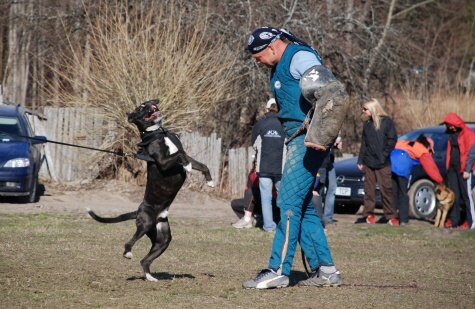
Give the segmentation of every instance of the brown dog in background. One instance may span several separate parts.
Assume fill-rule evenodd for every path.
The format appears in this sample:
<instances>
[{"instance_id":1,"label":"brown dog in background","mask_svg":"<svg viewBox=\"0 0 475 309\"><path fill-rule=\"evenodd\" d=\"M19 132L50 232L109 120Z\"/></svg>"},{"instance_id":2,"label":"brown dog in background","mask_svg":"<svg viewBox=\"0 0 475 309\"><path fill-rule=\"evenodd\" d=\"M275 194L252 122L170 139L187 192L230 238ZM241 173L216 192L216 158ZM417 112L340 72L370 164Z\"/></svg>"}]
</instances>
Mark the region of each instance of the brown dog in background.
<instances>
[{"instance_id":1,"label":"brown dog in background","mask_svg":"<svg viewBox=\"0 0 475 309\"><path fill-rule=\"evenodd\" d=\"M449 211L452 207L454 203L455 199L455 195L453 191L447 187L442 185L438 185L435 191L436 197L438 201L437 204L437 212L434 225L435 227L444 228L445 221Z\"/></svg>"}]
</instances>

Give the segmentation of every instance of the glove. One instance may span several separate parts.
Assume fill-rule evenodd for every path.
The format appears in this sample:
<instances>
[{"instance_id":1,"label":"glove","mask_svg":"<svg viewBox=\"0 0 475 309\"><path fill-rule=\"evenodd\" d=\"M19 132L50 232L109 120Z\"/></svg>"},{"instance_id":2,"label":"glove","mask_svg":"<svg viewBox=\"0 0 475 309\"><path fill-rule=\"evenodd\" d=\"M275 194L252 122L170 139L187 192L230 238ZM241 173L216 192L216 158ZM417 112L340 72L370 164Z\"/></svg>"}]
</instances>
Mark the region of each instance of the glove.
<instances>
[{"instance_id":1,"label":"glove","mask_svg":"<svg viewBox=\"0 0 475 309\"><path fill-rule=\"evenodd\" d=\"M439 202L444 205L447 206L451 207L453 204L455 199L455 195L453 191L449 188L442 184L443 185L438 185L435 190L436 197Z\"/></svg>"}]
</instances>

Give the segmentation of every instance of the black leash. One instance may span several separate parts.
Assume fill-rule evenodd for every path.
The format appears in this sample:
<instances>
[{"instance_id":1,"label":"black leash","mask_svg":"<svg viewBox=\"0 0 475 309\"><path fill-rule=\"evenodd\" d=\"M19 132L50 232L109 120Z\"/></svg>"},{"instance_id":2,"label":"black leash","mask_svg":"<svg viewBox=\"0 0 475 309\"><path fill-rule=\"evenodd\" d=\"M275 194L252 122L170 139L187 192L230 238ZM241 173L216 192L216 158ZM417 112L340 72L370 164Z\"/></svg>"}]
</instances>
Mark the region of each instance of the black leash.
<instances>
[{"instance_id":1,"label":"black leash","mask_svg":"<svg viewBox=\"0 0 475 309\"><path fill-rule=\"evenodd\" d=\"M394 288L417 288L417 282L413 281L406 284L374 284L354 283L342 283L341 286L345 286L356 287L361 286L366 287L370 287L387 288L385 287Z\"/></svg>"},{"instance_id":2,"label":"black leash","mask_svg":"<svg viewBox=\"0 0 475 309\"><path fill-rule=\"evenodd\" d=\"M311 121L311 118L313 114L314 108L311 108L307 114L305 120L293 135L284 141L285 146L286 145L292 140L296 137L304 132L308 127Z\"/></svg>"},{"instance_id":3,"label":"black leash","mask_svg":"<svg viewBox=\"0 0 475 309\"><path fill-rule=\"evenodd\" d=\"M123 151L113 151L95 148L91 147L83 146L67 143L55 141L53 141L46 139L46 140L33 137L25 136L13 133L3 132L0 131L0 133L3 133L9 135L13 135L24 138L46 142L56 144L74 147L79 148L104 152L114 154L120 156L127 156L132 154L121 152Z\"/></svg>"}]
</instances>

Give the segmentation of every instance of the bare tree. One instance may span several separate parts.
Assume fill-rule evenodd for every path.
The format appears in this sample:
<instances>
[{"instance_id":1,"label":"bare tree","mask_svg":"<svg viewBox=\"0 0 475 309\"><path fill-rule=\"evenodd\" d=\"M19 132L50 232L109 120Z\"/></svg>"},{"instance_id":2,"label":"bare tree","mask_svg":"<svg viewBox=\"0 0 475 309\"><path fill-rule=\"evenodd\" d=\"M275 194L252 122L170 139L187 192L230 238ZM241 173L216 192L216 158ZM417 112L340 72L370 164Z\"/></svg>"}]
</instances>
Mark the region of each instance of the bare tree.
<instances>
[{"instance_id":1,"label":"bare tree","mask_svg":"<svg viewBox=\"0 0 475 309\"><path fill-rule=\"evenodd\" d=\"M4 97L10 101L25 104L28 81L28 76L30 61L30 55L31 31L29 21L31 18L33 10L33 5L28 2L13 2L10 6L10 18L8 38L8 52L7 61L3 84L4 86Z\"/></svg>"}]
</instances>

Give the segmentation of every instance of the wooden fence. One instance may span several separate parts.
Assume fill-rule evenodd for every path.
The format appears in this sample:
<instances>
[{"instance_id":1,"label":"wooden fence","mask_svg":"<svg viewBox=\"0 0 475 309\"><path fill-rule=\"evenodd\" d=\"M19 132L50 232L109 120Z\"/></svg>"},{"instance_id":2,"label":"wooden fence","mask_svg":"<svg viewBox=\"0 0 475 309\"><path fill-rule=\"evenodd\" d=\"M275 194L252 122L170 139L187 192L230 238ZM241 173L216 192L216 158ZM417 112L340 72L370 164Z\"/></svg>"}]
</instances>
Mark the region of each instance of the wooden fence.
<instances>
[{"instance_id":1,"label":"wooden fence","mask_svg":"<svg viewBox=\"0 0 475 309\"><path fill-rule=\"evenodd\" d=\"M90 108L45 108L44 113L48 121L42 121L35 117L30 118L35 131L36 135L43 135L52 141L94 148L100 148L106 140L111 140L114 138L115 124L106 125L100 109ZM52 143L46 143L44 147L45 160L40 172L40 176L50 176L54 181L65 182L97 177L99 171L97 166L91 163L91 158L94 154L91 150Z\"/></svg>"},{"instance_id":2,"label":"wooden fence","mask_svg":"<svg viewBox=\"0 0 475 309\"><path fill-rule=\"evenodd\" d=\"M102 110L93 108L53 108L49 107L44 110L47 121L41 120L36 117L30 116L30 120L37 135L45 135L50 141L100 149L109 141L113 141L116 125L112 123L107 123L102 115ZM44 148L44 163L39 174L43 177L50 177L57 182L68 182L96 178L99 172L99 167L91 162L91 158L95 153L91 150L53 143L45 143ZM222 158L222 141L214 132L208 137L202 137L197 133L183 132L180 137L186 151L193 158L207 165L216 184L226 187L221 180ZM205 184L204 178L201 173L194 171L188 175L192 187L196 187L196 183Z\"/></svg>"},{"instance_id":3,"label":"wooden fence","mask_svg":"<svg viewBox=\"0 0 475 309\"><path fill-rule=\"evenodd\" d=\"M180 139L187 154L196 160L207 165L209 169L214 182L218 189L222 188L221 183L222 185L221 179L222 153L222 143L221 138L218 138L216 133L212 133L211 136L207 137L200 136L197 132L184 132L180 134ZM202 173L197 171L192 170L192 172L188 174L188 178L187 182L193 183L192 187L198 187L194 184L201 184L199 187L203 188L205 183Z\"/></svg>"},{"instance_id":4,"label":"wooden fence","mask_svg":"<svg viewBox=\"0 0 475 309\"><path fill-rule=\"evenodd\" d=\"M253 156L255 152L252 147L243 148L229 149L228 160L228 182L229 192L232 197L242 197L247 180L248 174L252 166Z\"/></svg>"},{"instance_id":5,"label":"wooden fence","mask_svg":"<svg viewBox=\"0 0 475 309\"><path fill-rule=\"evenodd\" d=\"M253 147L231 149L223 157L222 150L222 141L214 132L208 137L201 136L197 133L184 132L180 134L180 138L187 153L195 159L207 165L215 182L218 194L232 198L242 197L248 174L252 164L254 152ZM29 117L37 135L44 135L51 141L96 148L100 148L115 138L116 127L114 123L107 123L102 116L101 109L89 108L48 108L43 111L48 121L40 120L35 117ZM93 179L99 175L99 166L91 160L95 153L88 149L84 149L47 142L44 146L44 163L40 171L41 177L50 177L53 181L62 182L79 181L85 179ZM201 173L193 170L189 175L187 182L188 187L203 189L205 185L205 181ZM113 154L108 158L113 161ZM345 153L343 157L349 157ZM227 163L225 160L227 154Z\"/></svg>"}]
</instances>

